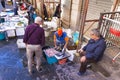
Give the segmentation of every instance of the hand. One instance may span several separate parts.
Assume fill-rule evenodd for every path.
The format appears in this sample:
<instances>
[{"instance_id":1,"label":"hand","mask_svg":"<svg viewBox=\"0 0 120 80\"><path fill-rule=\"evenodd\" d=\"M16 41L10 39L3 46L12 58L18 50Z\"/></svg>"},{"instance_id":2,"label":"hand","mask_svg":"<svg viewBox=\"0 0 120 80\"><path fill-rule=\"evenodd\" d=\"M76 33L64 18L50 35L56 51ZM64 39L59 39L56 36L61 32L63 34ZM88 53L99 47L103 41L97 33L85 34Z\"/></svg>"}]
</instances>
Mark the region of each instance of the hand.
<instances>
[{"instance_id":1,"label":"hand","mask_svg":"<svg viewBox=\"0 0 120 80\"><path fill-rule=\"evenodd\" d=\"M53 47L56 49L57 49L57 46Z\"/></svg>"},{"instance_id":2,"label":"hand","mask_svg":"<svg viewBox=\"0 0 120 80\"><path fill-rule=\"evenodd\" d=\"M27 46L26 42L25 45L26 46Z\"/></svg>"},{"instance_id":3,"label":"hand","mask_svg":"<svg viewBox=\"0 0 120 80\"><path fill-rule=\"evenodd\" d=\"M85 62L86 61L86 57L84 55L82 58L81 56L80 62Z\"/></svg>"},{"instance_id":4,"label":"hand","mask_svg":"<svg viewBox=\"0 0 120 80\"><path fill-rule=\"evenodd\" d=\"M59 50L59 47L57 46L53 47L57 50Z\"/></svg>"},{"instance_id":5,"label":"hand","mask_svg":"<svg viewBox=\"0 0 120 80\"><path fill-rule=\"evenodd\" d=\"M58 47L56 44L54 48L57 49Z\"/></svg>"},{"instance_id":6,"label":"hand","mask_svg":"<svg viewBox=\"0 0 120 80\"><path fill-rule=\"evenodd\" d=\"M85 52L81 49L79 49L78 52L80 53Z\"/></svg>"},{"instance_id":7,"label":"hand","mask_svg":"<svg viewBox=\"0 0 120 80\"><path fill-rule=\"evenodd\" d=\"M63 48L62 51L62 53L65 52L65 48Z\"/></svg>"}]
</instances>

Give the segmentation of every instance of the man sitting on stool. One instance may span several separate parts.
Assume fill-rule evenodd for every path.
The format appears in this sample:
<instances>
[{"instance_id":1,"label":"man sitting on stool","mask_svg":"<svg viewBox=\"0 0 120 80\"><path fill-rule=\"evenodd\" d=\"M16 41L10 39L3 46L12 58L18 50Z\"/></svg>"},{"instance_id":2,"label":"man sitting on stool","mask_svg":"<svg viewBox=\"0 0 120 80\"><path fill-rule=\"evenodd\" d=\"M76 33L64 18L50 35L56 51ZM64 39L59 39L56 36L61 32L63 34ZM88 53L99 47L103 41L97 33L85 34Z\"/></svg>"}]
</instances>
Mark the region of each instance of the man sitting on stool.
<instances>
[{"instance_id":1,"label":"man sitting on stool","mask_svg":"<svg viewBox=\"0 0 120 80\"><path fill-rule=\"evenodd\" d=\"M87 64L97 62L101 60L103 56L103 54L106 48L106 43L104 39L101 35L99 30L97 29L92 29L90 34L91 38L86 46L85 46L81 49L77 51L80 52L81 57L80 60L81 64L80 69L78 75L83 75L86 71Z\"/></svg>"}]
</instances>

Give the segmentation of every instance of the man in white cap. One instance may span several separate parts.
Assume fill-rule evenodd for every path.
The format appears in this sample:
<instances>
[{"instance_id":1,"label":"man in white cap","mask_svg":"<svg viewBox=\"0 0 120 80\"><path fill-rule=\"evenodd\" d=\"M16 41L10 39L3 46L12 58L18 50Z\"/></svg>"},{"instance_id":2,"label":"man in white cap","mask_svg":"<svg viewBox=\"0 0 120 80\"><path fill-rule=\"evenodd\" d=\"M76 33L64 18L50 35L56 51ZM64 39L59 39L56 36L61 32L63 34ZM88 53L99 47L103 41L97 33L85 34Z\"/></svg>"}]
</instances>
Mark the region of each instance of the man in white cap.
<instances>
[{"instance_id":1,"label":"man in white cap","mask_svg":"<svg viewBox=\"0 0 120 80\"><path fill-rule=\"evenodd\" d=\"M41 62L40 58L42 54L42 45L43 47L45 43L45 39L44 30L41 26L42 24L42 18L40 17L36 17L35 19L35 23L32 24L27 26L27 28L26 28L24 37L23 41L26 45L26 49L27 53L25 54L27 54L28 64L28 70L31 75L33 72L32 68L33 56L35 53L36 63L36 67L37 71L40 71L41 69L40 64L41 66Z\"/></svg>"}]
</instances>

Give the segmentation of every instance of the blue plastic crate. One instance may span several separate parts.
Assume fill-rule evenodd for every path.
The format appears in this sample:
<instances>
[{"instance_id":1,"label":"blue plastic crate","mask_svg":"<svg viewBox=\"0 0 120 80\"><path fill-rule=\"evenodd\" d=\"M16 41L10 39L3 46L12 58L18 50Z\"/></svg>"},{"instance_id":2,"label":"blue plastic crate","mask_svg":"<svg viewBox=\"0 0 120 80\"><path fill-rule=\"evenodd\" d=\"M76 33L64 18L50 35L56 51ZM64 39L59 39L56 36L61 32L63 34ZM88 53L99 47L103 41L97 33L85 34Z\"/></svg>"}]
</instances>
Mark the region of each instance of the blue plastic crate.
<instances>
[{"instance_id":1,"label":"blue plastic crate","mask_svg":"<svg viewBox=\"0 0 120 80\"><path fill-rule=\"evenodd\" d=\"M0 40L4 40L5 38L5 33L4 32L0 32Z\"/></svg>"},{"instance_id":2,"label":"blue plastic crate","mask_svg":"<svg viewBox=\"0 0 120 80\"><path fill-rule=\"evenodd\" d=\"M51 64L58 62L58 61L54 56L52 57L48 57L46 54L47 61L50 65Z\"/></svg>"}]
</instances>

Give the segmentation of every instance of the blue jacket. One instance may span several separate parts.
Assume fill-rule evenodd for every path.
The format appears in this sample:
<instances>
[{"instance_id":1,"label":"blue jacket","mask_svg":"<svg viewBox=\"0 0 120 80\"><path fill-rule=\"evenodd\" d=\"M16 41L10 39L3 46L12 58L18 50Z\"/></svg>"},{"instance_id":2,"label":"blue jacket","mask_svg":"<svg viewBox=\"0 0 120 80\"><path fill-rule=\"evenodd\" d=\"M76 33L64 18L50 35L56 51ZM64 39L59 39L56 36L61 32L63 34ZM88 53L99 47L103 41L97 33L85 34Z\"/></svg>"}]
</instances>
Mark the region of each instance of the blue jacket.
<instances>
[{"instance_id":1,"label":"blue jacket","mask_svg":"<svg viewBox=\"0 0 120 80\"><path fill-rule=\"evenodd\" d=\"M83 46L83 50L87 53L85 55L87 59L95 58L93 59L98 62L99 61L100 61L103 56L104 52L106 48L106 43L103 37L100 38L100 39L96 41L92 39L90 39L88 43L84 48Z\"/></svg>"}]
</instances>

